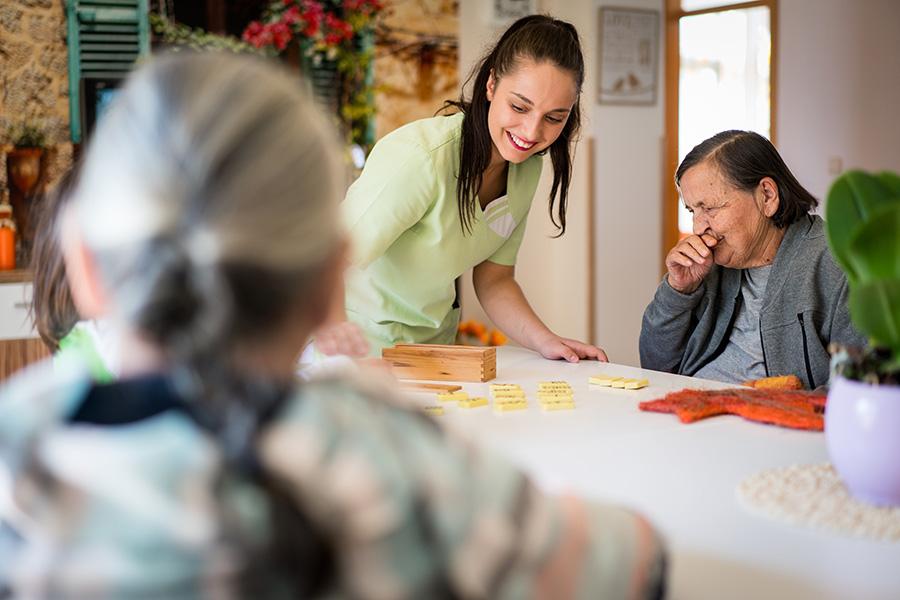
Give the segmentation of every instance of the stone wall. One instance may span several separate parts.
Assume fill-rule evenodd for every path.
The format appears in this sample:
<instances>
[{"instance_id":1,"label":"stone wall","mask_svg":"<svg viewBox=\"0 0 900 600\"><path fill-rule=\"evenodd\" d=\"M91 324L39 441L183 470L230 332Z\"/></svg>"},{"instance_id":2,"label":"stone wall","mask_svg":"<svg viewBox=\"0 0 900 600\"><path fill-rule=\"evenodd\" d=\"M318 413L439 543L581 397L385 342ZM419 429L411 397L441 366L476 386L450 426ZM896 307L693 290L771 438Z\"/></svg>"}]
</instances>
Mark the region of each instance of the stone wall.
<instances>
[{"instance_id":1,"label":"stone wall","mask_svg":"<svg viewBox=\"0 0 900 600\"><path fill-rule=\"evenodd\" d=\"M35 122L43 126L47 133L46 180L51 186L63 171L71 166L73 149L70 139L69 124L69 106L65 8L63 0L1 0L0 5L0 142L7 144L7 127L23 120ZM0 189L6 188L5 148L0 153Z\"/></svg>"},{"instance_id":2,"label":"stone wall","mask_svg":"<svg viewBox=\"0 0 900 600\"><path fill-rule=\"evenodd\" d=\"M404 124L417 119L433 116L446 99L455 99L459 94L459 86L457 49L459 21L458 14L458 2L454 0L389 0L386 4L385 24L390 32L391 44L381 44L376 47L375 74L376 96L376 133L377 139Z\"/></svg>"},{"instance_id":3,"label":"stone wall","mask_svg":"<svg viewBox=\"0 0 900 600\"><path fill-rule=\"evenodd\" d=\"M51 186L63 171L72 165L73 148L70 140L65 5L64 0L1 0L0 5L0 145L9 141L5 135L9 125L23 120L36 121L46 127L49 149L46 161L48 182ZM389 0L386 22L396 29L396 38L417 50L394 54L379 47L375 63L376 97L377 108L376 129L378 137L412 120L432 116L445 100L459 95L456 48L446 43L448 37L458 39L458 2L454 0ZM445 41L437 48L438 55L429 54L426 44L430 35ZM0 189L6 188L5 150L0 150Z\"/></svg>"}]
</instances>

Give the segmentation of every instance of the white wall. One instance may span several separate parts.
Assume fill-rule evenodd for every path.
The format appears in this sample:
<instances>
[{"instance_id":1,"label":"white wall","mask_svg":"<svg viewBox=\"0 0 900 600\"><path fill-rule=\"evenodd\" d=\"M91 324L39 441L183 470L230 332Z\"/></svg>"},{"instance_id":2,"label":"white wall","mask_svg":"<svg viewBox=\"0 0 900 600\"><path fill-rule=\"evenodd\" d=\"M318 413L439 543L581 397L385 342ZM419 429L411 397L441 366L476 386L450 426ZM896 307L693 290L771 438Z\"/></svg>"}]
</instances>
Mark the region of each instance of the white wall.
<instances>
[{"instance_id":1,"label":"white wall","mask_svg":"<svg viewBox=\"0 0 900 600\"><path fill-rule=\"evenodd\" d=\"M658 59L658 94L655 106L633 106L595 105L593 126L597 150L595 160L596 200L597 340L606 348L612 362L639 365L638 340L642 315L660 280L661 232L661 209L664 121L664 17L662 0L608 0L599 5L659 10L660 14L660 45ZM596 31L598 18L595 14L591 22Z\"/></svg>"},{"instance_id":2,"label":"white wall","mask_svg":"<svg viewBox=\"0 0 900 600\"><path fill-rule=\"evenodd\" d=\"M823 200L836 173L829 172L829 162L836 158L843 168L886 169L900 171L900 62L900 0L780 0L778 93L777 102L777 144L787 163L801 182L815 195Z\"/></svg>"}]
</instances>

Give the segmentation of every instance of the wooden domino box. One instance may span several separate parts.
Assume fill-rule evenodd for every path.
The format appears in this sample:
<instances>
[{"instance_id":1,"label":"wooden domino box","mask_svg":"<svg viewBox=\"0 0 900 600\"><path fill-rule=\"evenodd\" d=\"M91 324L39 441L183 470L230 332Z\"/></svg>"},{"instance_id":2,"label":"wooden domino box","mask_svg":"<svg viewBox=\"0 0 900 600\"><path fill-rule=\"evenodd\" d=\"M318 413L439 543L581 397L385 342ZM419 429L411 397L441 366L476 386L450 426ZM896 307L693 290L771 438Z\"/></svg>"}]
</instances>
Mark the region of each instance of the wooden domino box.
<instances>
[{"instance_id":1,"label":"wooden domino box","mask_svg":"<svg viewBox=\"0 0 900 600\"><path fill-rule=\"evenodd\" d=\"M389 363L395 376L400 379L474 382L485 382L496 378L496 347L453 345L410 344L398 344L392 348L382 349L382 358Z\"/></svg>"}]
</instances>

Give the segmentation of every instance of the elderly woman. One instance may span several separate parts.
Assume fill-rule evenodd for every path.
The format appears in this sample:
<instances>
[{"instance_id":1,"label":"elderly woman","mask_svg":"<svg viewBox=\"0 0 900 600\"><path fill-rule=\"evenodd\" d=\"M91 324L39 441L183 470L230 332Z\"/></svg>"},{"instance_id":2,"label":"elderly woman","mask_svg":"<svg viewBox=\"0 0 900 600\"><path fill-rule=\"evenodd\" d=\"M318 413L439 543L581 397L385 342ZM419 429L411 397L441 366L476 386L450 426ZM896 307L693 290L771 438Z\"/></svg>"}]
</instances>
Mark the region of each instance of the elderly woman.
<instances>
[{"instance_id":1,"label":"elderly woman","mask_svg":"<svg viewBox=\"0 0 900 600\"><path fill-rule=\"evenodd\" d=\"M641 367L730 382L780 375L796 375L811 389L827 383L829 376L828 343L862 344L865 340L851 325L847 306L848 282L828 251L823 219L809 213L819 202L795 179L770 141L753 132L726 131L707 139L689 152L677 170L675 180L685 206L693 214L693 233L676 244L666 256L667 273L643 316L640 344Z\"/></svg>"}]
</instances>

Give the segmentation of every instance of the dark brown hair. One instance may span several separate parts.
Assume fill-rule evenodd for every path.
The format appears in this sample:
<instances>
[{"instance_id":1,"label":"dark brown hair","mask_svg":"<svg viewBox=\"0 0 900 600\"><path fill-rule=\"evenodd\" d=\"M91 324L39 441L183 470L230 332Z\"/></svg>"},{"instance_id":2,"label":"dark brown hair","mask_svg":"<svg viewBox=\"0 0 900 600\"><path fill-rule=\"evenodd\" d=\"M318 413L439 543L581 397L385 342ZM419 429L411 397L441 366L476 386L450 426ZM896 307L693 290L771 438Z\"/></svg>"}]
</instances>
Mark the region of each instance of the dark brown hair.
<instances>
[{"instance_id":1,"label":"dark brown hair","mask_svg":"<svg viewBox=\"0 0 900 600\"><path fill-rule=\"evenodd\" d=\"M487 120L490 103L486 91L488 80L493 72L495 82L516 70L523 59L530 59L537 63L547 62L572 73L575 80L578 97L559 136L549 148L553 169L553 180L549 201L550 220L559 230L558 237L565 233L568 189L571 178L572 145L580 128L580 94L584 79L584 61L577 31L571 24L545 15L531 15L519 19L509 27L494 46L473 69L464 86L474 79L471 99L467 101L461 96L458 101L446 101L444 107L456 107L464 113L457 190L459 214L463 229L470 232L475 213L476 195L491 158L492 143ZM558 193L559 199L556 217L553 210Z\"/></svg>"},{"instance_id":2,"label":"dark brown hair","mask_svg":"<svg viewBox=\"0 0 900 600\"><path fill-rule=\"evenodd\" d=\"M743 191L753 191L764 177L769 177L776 183L780 200L778 209L771 218L777 227L783 229L800 219L818 205L818 200L802 186L789 169L772 143L760 134L751 131L729 130L718 133L697 145L685 157L675 173L675 182L678 187L682 177L687 170L708 159L718 167L730 184Z\"/></svg>"},{"instance_id":3,"label":"dark brown hair","mask_svg":"<svg viewBox=\"0 0 900 600\"><path fill-rule=\"evenodd\" d=\"M63 257L58 238L58 217L68 200L74 186L75 172L74 168L63 174L56 186L43 195L36 207L37 216L34 222L33 239L30 264L33 275L33 288L31 304L31 315L38 333L46 346L53 352L58 351L60 340L66 336L78 321L79 317L70 293Z\"/></svg>"}]
</instances>

